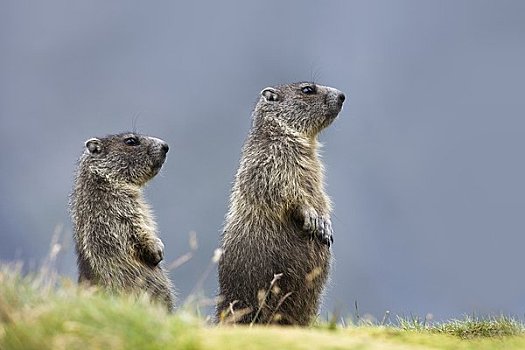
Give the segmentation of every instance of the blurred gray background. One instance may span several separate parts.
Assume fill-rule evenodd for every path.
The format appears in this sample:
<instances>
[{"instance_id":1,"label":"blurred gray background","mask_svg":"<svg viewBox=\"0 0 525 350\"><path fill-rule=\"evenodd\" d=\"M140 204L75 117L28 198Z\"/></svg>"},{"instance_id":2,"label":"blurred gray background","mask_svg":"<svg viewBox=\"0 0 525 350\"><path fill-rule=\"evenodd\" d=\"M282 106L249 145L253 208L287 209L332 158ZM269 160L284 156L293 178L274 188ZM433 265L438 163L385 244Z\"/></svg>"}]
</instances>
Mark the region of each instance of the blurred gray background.
<instances>
[{"instance_id":1,"label":"blurred gray background","mask_svg":"<svg viewBox=\"0 0 525 350\"><path fill-rule=\"evenodd\" d=\"M46 257L54 230L68 238L57 263L61 273L75 278L76 269L67 204L72 185L74 168L87 138L134 129L166 140L172 146L162 173L145 190L155 212L169 263L189 250L188 233L195 230L200 245L191 260L171 273L182 301L203 276L217 245L242 144L249 128L251 111L263 87L288 82L311 80L343 90L348 97L340 117L321 136L327 173L327 189L334 202L335 264L322 311L323 315L335 310L353 315L356 300L361 314L368 313L380 319L386 310L402 315L433 315L436 320L471 314L525 314L525 280L522 267L525 243L525 165L523 161L525 121L525 1L195 1L191 2L89 1L0 1L0 192L0 261L22 260L34 268ZM216 294L215 267L203 284L207 297Z\"/></svg>"}]
</instances>

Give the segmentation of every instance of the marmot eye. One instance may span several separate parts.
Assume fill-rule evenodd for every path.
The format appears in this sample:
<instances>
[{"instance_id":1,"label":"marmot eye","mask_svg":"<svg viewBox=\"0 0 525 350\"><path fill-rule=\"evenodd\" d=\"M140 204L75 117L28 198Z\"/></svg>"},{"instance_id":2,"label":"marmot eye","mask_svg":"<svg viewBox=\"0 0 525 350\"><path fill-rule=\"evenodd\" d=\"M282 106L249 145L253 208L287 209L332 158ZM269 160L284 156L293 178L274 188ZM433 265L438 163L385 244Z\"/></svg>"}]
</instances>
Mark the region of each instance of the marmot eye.
<instances>
[{"instance_id":1,"label":"marmot eye","mask_svg":"<svg viewBox=\"0 0 525 350\"><path fill-rule=\"evenodd\" d=\"M306 94L312 94L316 93L316 90L314 86L306 86L302 88L301 91Z\"/></svg>"},{"instance_id":2,"label":"marmot eye","mask_svg":"<svg viewBox=\"0 0 525 350\"><path fill-rule=\"evenodd\" d=\"M140 144L139 140L135 137L128 137L124 139L124 143L127 145L132 146L136 146Z\"/></svg>"}]
</instances>

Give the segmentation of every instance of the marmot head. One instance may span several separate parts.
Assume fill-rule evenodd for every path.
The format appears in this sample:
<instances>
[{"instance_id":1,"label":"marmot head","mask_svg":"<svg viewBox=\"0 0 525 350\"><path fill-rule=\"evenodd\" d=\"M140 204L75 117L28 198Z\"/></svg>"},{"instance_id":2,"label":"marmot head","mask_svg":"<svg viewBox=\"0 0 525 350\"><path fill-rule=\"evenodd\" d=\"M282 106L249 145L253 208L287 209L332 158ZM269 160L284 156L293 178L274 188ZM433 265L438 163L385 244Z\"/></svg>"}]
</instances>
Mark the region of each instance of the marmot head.
<instances>
[{"instance_id":1,"label":"marmot head","mask_svg":"<svg viewBox=\"0 0 525 350\"><path fill-rule=\"evenodd\" d=\"M335 119L342 108L343 103L345 99L345 95L339 90L329 87L306 82L264 88L261 92L261 96L256 106L254 113L254 124L265 124L265 119L273 119L295 132L311 136L317 135L321 130L325 128Z\"/></svg>"},{"instance_id":2,"label":"marmot head","mask_svg":"<svg viewBox=\"0 0 525 350\"><path fill-rule=\"evenodd\" d=\"M156 138L133 133L121 133L123 134L111 135L101 138L91 138L85 142L85 150L80 161L80 167L96 175L113 182L131 184L142 186L157 174L164 162L169 148L168 144L163 140Z\"/></svg>"}]
</instances>

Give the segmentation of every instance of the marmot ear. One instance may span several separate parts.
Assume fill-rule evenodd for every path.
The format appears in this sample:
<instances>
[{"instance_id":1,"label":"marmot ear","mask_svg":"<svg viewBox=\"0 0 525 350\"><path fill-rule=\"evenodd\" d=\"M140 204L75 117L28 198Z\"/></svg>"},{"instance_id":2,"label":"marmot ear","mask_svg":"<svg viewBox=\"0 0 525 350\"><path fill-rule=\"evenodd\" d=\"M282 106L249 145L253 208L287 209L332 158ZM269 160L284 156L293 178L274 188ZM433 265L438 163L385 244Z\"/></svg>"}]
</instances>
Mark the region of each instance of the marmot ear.
<instances>
[{"instance_id":1,"label":"marmot ear","mask_svg":"<svg viewBox=\"0 0 525 350\"><path fill-rule=\"evenodd\" d=\"M261 91L261 95L267 100L265 101L277 101L279 100L279 96L277 90L271 87L267 87Z\"/></svg>"},{"instance_id":2,"label":"marmot ear","mask_svg":"<svg viewBox=\"0 0 525 350\"><path fill-rule=\"evenodd\" d=\"M91 138L85 142L85 146L88 151L92 154L96 154L100 153L102 149L102 145L100 140L96 138Z\"/></svg>"}]
</instances>

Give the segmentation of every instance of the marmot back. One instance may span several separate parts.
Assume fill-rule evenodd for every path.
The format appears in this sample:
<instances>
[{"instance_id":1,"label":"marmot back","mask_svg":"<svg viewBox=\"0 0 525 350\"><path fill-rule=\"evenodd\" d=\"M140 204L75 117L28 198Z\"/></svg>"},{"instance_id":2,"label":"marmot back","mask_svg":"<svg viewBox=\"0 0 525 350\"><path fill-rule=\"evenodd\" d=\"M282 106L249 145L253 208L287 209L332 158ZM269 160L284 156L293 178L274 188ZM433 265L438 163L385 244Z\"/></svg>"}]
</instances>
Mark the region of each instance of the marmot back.
<instances>
[{"instance_id":1,"label":"marmot back","mask_svg":"<svg viewBox=\"0 0 525 350\"><path fill-rule=\"evenodd\" d=\"M219 321L270 323L308 325L318 313L319 300L328 276L331 258L329 249L333 240L330 216L330 201L324 190L323 168L318 156L317 134L335 119L340 111L345 98L344 94L335 89L310 83L295 83L264 89L253 113L253 124L243 148L240 164L232 191L222 239L223 253L219 262L219 301L217 307L217 317Z\"/></svg>"},{"instance_id":2,"label":"marmot back","mask_svg":"<svg viewBox=\"0 0 525 350\"><path fill-rule=\"evenodd\" d=\"M165 304L170 311L173 307L172 287L166 272L160 263L163 258L164 245L157 236L155 223L149 207L142 197L142 187L159 172L164 162L169 148L166 142L159 139L132 133L125 133L101 138L93 138L86 141L85 150L79 160L74 189L71 198L71 210L79 273L79 282L94 284L115 292L137 293L146 292L156 300Z\"/></svg>"}]
</instances>

